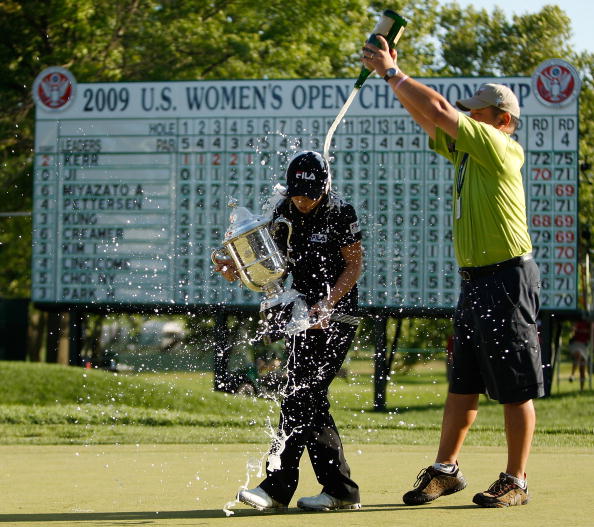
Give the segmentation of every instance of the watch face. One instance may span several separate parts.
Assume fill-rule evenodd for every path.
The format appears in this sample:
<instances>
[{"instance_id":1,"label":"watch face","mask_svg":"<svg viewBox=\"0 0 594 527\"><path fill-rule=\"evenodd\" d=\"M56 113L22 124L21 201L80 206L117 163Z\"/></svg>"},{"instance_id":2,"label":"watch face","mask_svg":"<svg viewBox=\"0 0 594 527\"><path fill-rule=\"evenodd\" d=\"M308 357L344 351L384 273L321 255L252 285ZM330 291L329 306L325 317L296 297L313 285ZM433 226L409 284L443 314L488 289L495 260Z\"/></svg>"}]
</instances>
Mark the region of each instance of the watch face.
<instances>
[{"instance_id":1,"label":"watch face","mask_svg":"<svg viewBox=\"0 0 594 527\"><path fill-rule=\"evenodd\" d=\"M390 78L396 75L396 69L394 68L390 68L386 70L385 78Z\"/></svg>"}]
</instances>

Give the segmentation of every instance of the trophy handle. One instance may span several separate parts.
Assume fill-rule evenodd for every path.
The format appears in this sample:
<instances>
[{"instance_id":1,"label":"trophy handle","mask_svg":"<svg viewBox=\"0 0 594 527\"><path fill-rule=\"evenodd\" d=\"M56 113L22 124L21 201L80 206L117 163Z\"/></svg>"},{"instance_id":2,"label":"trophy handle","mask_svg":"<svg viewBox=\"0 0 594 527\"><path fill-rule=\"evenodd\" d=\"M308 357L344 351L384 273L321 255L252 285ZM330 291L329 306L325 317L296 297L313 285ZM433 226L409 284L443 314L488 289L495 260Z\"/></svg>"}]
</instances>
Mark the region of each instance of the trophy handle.
<instances>
[{"instance_id":1,"label":"trophy handle","mask_svg":"<svg viewBox=\"0 0 594 527\"><path fill-rule=\"evenodd\" d=\"M217 258L225 260L231 259L231 257L229 253L225 247L221 247L214 249L211 253L211 260L215 266L221 263L217 261Z\"/></svg>"},{"instance_id":2,"label":"trophy handle","mask_svg":"<svg viewBox=\"0 0 594 527\"><path fill-rule=\"evenodd\" d=\"M287 240L286 239L287 249L287 260L292 261L289 256L292 250L291 246L290 241L292 234L292 223L283 216L279 216L272 224L271 233L273 236L279 223L282 223L286 225L288 229Z\"/></svg>"}]
</instances>

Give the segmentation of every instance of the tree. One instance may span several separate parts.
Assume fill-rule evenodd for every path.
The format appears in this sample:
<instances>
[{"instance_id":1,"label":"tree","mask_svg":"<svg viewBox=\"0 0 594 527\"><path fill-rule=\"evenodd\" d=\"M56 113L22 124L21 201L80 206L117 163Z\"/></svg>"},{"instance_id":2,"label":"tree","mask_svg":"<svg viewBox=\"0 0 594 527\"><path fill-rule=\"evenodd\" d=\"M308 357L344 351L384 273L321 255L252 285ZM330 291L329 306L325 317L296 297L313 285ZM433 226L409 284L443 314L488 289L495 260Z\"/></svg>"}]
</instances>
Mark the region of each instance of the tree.
<instances>
[{"instance_id":1,"label":"tree","mask_svg":"<svg viewBox=\"0 0 594 527\"><path fill-rule=\"evenodd\" d=\"M34 121L31 85L38 73L48 66L60 65L71 70L79 82L182 80L193 79L326 77L349 74L354 66L344 58L354 55L375 16L363 0L294 0L289 3L279 0L268 1L264 10L259 3L246 0L62 0L35 1L31 0L1 0L0 5L0 62L2 66L0 112L0 212L31 210ZM0 218L0 241L3 245L3 271L0 275L0 296L29 296L30 282L31 225L24 220L4 220Z\"/></svg>"},{"instance_id":2,"label":"tree","mask_svg":"<svg viewBox=\"0 0 594 527\"><path fill-rule=\"evenodd\" d=\"M471 5L464 10L455 2L444 6L440 14L438 39L441 45L443 62L436 70L441 75L475 76L522 75L529 76L541 61L554 57L571 61L574 57L568 44L571 34L571 21L558 6L546 6L538 13L522 15L514 15L510 24L501 9L495 7L491 13L484 9L477 11Z\"/></svg>"},{"instance_id":3,"label":"tree","mask_svg":"<svg viewBox=\"0 0 594 527\"><path fill-rule=\"evenodd\" d=\"M360 48L385 3L360 0L271 0L264 5L248 0L46 0L0 0L0 62L4 74L0 78L0 212L31 210L34 122L31 84L38 73L48 66L59 65L69 68L80 82L182 80L194 79L355 77L360 68ZM477 10L471 6L464 9L454 2L439 6L437 0L407 0L392 6L410 21L399 47L400 60L409 74L426 76L447 75L529 75L544 58L561 57L577 65L584 79L580 102L580 144L583 185L580 195L580 213L585 226L594 214L592 177L594 122L593 54L577 54L569 48L570 21L559 6L546 6L538 12L507 18L501 10ZM0 261L0 296L29 296L30 282L31 225L28 218L0 219Z\"/></svg>"}]
</instances>

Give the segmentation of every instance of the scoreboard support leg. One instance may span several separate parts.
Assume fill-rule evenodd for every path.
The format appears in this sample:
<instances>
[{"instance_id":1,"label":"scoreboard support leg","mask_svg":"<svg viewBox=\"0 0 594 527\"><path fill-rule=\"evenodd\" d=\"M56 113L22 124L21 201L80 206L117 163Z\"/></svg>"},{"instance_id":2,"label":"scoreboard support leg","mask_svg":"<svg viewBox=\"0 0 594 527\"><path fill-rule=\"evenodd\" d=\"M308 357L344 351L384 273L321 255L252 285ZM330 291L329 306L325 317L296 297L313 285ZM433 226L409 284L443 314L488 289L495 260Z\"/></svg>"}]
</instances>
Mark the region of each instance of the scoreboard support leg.
<instances>
[{"instance_id":1,"label":"scoreboard support leg","mask_svg":"<svg viewBox=\"0 0 594 527\"><path fill-rule=\"evenodd\" d=\"M374 358L374 411L386 411L386 397L387 385L398 344L402 325L402 318L396 318L396 325L394 339L388 352L387 326L389 317L387 316L378 315L374 320L375 351Z\"/></svg>"},{"instance_id":2,"label":"scoreboard support leg","mask_svg":"<svg viewBox=\"0 0 594 527\"><path fill-rule=\"evenodd\" d=\"M556 318L554 314L545 311L540 318L542 322L540 330L541 353L543 368L543 374L545 397L550 396L552 387L554 371L559 358L559 349L561 321Z\"/></svg>"},{"instance_id":3,"label":"scoreboard support leg","mask_svg":"<svg viewBox=\"0 0 594 527\"><path fill-rule=\"evenodd\" d=\"M374 319L375 352L374 357L374 411L386 411L386 405L387 367L387 327L388 317L383 315L377 315Z\"/></svg>"},{"instance_id":4,"label":"scoreboard support leg","mask_svg":"<svg viewBox=\"0 0 594 527\"><path fill-rule=\"evenodd\" d=\"M76 310L69 312L69 365L74 366L82 366L82 358L81 354L83 345L83 335L84 317L81 311Z\"/></svg>"},{"instance_id":5,"label":"scoreboard support leg","mask_svg":"<svg viewBox=\"0 0 594 527\"><path fill-rule=\"evenodd\" d=\"M69 318L69 314L62 312L49 312L48 317L46 343L46 362L51 363L55 363L67 365L69 362L69 344L68 340Z\"/></svg>"},{"instance_id":6,"label":"scoreboard support leg","mask_svg":"<svg viewBox=\"0 0 594 527\"><path fill-rule=\"evenodd\" d=\"M227 314L225 310L219 310L215 316L214 349L215 353L214 358L214 391L226 391L225 387L227 379L228 365L231 351L231 347L229 343L230 335L229 329L227 325Z\"/></svg>"}]
</instances>

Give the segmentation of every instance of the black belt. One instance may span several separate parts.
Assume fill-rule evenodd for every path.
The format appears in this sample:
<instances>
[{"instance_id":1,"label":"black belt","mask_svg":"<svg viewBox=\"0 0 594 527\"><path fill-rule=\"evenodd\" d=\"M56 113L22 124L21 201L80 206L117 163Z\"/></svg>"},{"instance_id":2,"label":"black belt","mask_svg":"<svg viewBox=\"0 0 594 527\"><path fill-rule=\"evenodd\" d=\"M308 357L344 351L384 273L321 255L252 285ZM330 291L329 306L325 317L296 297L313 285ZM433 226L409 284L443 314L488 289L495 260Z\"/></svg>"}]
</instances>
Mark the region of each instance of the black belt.
<instances>
[{"instance_id":1,"label":"black belt","mask_svg":"<svg viewBox=\"0 0 594 527\"><path fill-rule=\"evenodd\" d=\"M480 277L493 274L496 272L501 270L518 266L525 262L529 261L533 259L532 252L524 255L520 256L494 264L477 267L464 267L459 269L458 272L463 280L473 280Z\"/></svg>"}]
</instances>

